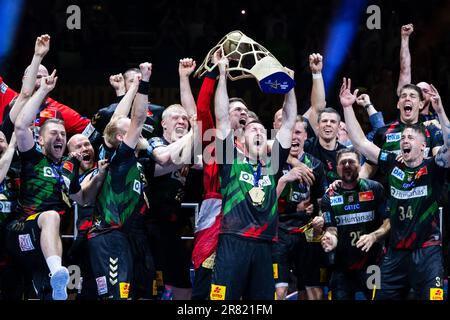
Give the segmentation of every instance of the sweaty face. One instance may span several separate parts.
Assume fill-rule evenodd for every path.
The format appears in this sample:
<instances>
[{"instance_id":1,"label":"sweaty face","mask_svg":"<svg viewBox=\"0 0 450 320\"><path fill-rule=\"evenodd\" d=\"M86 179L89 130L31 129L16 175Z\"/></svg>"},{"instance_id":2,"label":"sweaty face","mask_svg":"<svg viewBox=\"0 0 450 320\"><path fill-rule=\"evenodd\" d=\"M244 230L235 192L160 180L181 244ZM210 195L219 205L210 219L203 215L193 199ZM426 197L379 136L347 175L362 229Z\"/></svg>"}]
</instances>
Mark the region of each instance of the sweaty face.
<instances>
[{"instance_id":1,"label":"sweaty face","mask_svg":"<svg viewBox=\"0 0 450 320\"><path fill-rule=\"evenodd\" d=\"M319 137L326 141L330 141L335 138L337 137L338 130L339 128L339 124L340 120L338 115L334 113L326 113L326 112L321 114L321 118L319 122Z\"/></svg>"},{"instance_id":2,"label":"sweaty face","mask_svg":"<svg viewBox=\"0 0 450 320\"><path fill-rule=\"evenodd\" d=\"M235 130L244 127L248 120L248 110L246 106L242 103L238 101L236 101L229 104L229 117L231 125L231 128Z\"/></svg>"},{"instance_id":3,"label":"sweaty face","mask_svg":"<svg viewBox=\"0 0 450 320\"><path fill-rule=\"evenodd\" d=\"M76 135L71 138L68 144L68 152L78 152L83 155L83 159L81 163L81 168L83 172L84 172L90 169L94 166L94 150L88 138L82 135Z\"/></svg>"},{"instance_id":4,"label":"sweaty face","mask_svg":"<svg viewBox=\"0 0 450 320\"><path fill-rule=\"evenodd\" d=\"M410 88L406 88L401 91L397 107L400 111L400 118L403 123L408 124L413 124L417 122L419 117L420 110L424 106L420 99L419 93L415 90Z\"/></svg>"},{"instance_id":5,"label":"sweaty face","mask_svg":"<svg viewBox=\"0 0 450 320\"><path fill-rule=\"evenodd\" d=\"M41 130L39 138L39 143L41 146L44 154L56 162L60 161L64 153L66 145L66 132L65 128L62 124L50 123L45 128L45 130Z\"/></svg>"},{"instance_id":6,"label":"sweaty face","mask_svg":"<svg viewBox=\"0 0 450 320\"><path fill-rule=\"evenodd\" d=\"M254 158L261 157L266 154L267 148L267 133L265 128L259 123L252 123L245 127L244 137L245 139L245 145L248 151L250 156Z\"/></svg>"},{"instance_id":7,"label":"sweaty face","mask_svg":"<svg viewBox=\"0 0 450 320\"><path fill-rule=\"evenodd\" d=\"M425 139L422 134L419 133L410 128L406 128L402 133L401 137L400 146L403 158L406 163L415 161L423 158L423 152L425 148L426 144Z\"/></svg>"},{"instance_id":8,"label":"sweaty face","mask_svg":"<svg viewBox=\"0 0 450 320\"><path fill-rule=\"evenodd\" d=\"M298 157L298 156L303 149L304 145L304 142L307 138L307 134L303 122L299 121L295 124L294 130L292 136L292 142L291 146L290 153L293 157Z\"/></svg>"},{"instance_id":9,"label":"sweaty face","mask_svg":"<svg viewBox=\"0 0 450 320\"><path fill-rule=\"evenodd\" d=\"M162 121L162 125L166 138L169 137L170 141L168 142L173 142L184 136L188 131L189 123L187 114L185 110L181 108L172 110Z\"/></svg>"},{"instance_id":10,"label":"sweaty face","mask_svg":"<svg viewBox=\"0 0 450 320\"><path fill-rule=\"evenodd\" d=\"M353 183L357 181L359 175L360 165L356 154L352 153L343 153L339 159L337 166L337 173L341 178L343 182L348 183Z\"/></svg>"}]
</instances>

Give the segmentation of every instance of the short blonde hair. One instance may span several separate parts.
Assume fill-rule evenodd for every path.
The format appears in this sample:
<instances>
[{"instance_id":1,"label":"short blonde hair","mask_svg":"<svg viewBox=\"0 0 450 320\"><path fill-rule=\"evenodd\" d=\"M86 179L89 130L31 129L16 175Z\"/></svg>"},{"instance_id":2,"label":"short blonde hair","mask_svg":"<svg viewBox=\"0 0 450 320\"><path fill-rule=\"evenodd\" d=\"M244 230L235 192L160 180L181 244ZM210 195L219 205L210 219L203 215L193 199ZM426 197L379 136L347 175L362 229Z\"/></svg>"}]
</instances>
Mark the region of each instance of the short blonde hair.
<instances>
[{"instance_id":1,"label":"short blonde hair","mask_svg":"<svg viewBox=\"0 0 450 320\"><path fill-rule=\"evenodd\" d=\"M124 115L120 115L111 119L111 120L107 125L104 130L103 135L104 139L107 144L111 145L115 148L119 147L120 142L116 137L117 134L125 134L126 132L118 126L120 120L125 119L128 117Z\"/></svg>"},{"instance_id":2,"label":"short blonde hair","mask_svg":"<svg viewBox=\"0 0 450 320\"><path fill-rule=\"evenodd\" d=\"M172 104L166 108L162 114L162 119L166 119L165 118L170 116L174 113L175 110L179 110L186 114L187 116L187 113L185 109L184 109L182 105L178 104Z\"/></svg>"}]
</instances>

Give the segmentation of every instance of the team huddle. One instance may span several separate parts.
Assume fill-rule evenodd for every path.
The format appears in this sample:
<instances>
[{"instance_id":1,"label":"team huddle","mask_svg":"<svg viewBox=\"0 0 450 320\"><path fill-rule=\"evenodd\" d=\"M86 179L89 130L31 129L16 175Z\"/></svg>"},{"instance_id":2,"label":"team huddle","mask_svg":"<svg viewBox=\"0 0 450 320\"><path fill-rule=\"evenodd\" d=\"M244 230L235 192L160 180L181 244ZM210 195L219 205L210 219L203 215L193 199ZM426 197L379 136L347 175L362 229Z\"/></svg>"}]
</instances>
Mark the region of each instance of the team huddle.
<instances>
[{"instance_id":1,"label":"team huddle","mask_svg":"<svg viewBox=\"0 0 450 320\"><path fill-rule=\"evenodd\" d=\"M55 69L51 74L41 63L50 48L50 35L37 37L32 63L25 69L20 92L15 92L0 80L0 299L14 300L35 298L59 300L78 299L276 300L286 299L292 285L298 291L298 299L325 300L325 287L331 300L353 300L358 292L369 300L397 300L404 299L443 300L445 278L440 215L441 197L450 162L450 124L437 89L428 83L411 84L411 71L406 63L401 63L397 106L399 113L397 120L387 125L367 95L352 91L351 79L343 78L339 97L341 106L335 109L327 106L322 75L323 57L315 52L309 56L312 85L309 108L303 115L298 114L295 89L286 92L282 107L275 113L272 135L241 98L229 97L227 86L229 60L219 48L212 57L215 68L205 74L197 99L193 95L189 79L196 67L194 59L186 58L179 60L180 103L164 107L151 103L149 95L152 64L147 62L109 78L118 100L98 111L90 121L49 96L59 80ZM201 172L204 194L195 222L193 250L188 250L183 242L182 204L191 171ZM408 38L414 30L411 24L401 28L402 44L401 61L409 60ZM353 105L366 110L372 127L371 132L365 133L357 120ZM62 226L74 220L75 236L68 247L62 244ZM69 265L76 265L80 270L74 291ZM370 270L379 270L379 280L373 285ZM285 68L291 78L295 71Z\"/></svg>"}]
</instances>

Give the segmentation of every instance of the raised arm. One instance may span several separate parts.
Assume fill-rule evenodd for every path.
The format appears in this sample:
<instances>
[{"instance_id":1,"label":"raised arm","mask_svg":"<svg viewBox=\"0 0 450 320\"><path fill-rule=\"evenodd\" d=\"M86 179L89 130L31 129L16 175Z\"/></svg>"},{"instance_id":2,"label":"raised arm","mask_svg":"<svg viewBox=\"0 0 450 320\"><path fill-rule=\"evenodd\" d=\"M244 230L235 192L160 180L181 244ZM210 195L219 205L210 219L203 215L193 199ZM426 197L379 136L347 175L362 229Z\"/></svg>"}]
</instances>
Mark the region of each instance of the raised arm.
<instances>
[{"instance_id":1,"label":"raised arm","mask_svg":"<svg viewBox=\"0 0 450 320\"><path fill-rule=\"evenodd\" d=\"M188 133L176 141L166 146L162 146L157 148L153 150L152 155L155 160L159 165L164 167L173 164L179 165L186 157L183 157L183 153L186 154L187 150L191 149L193 144L194 138L194 131L192 128Z\"/></svg>"},{"instance_id":2,"label":"raised arm","mask_svg":"<svg viewBox=\"0 0 450 320\"><path fill-rule=\"evenodd\" d=\"M285 94L285 99L283 104L282 113L282 123L280 129L278 130L276 138L280 143L283 148L290 148L291 144L292 136L292 132L296 122L297 112L297 104L295 92L294 87L289 92ZM294 73L292 70L285 68L291 77L294 78Z\"/></svg>"},{"instance_id":3,"label":"raised arm","mask_svg":"<svg viewBox=\"0 0 450 320\"><path fill-rule=\"evenodd\" d=\"M109 81L111 85L115 91L117 97L120 97L125 95L126 93L125 82L122 73L118 73L120 74L111 75L109 78Z\"/></svg>"},{"instance_id":4,"label":"raised arm","mask_svg":"<svg viewBox=\"0 0 450 320\"><path fill-rule=\"evenodd\" d=\"M359 151L369 160L376 164L378 163L378 156L381 149L367 139L355 115L352 105L356 100L358 89L356 89L352 95L351 90L351 79L343 78L343 83L340 90L340 101L343 108L344 115L346 124L347 125L348 133L354 147Z\"/></svg>"},{"instance_id":5,"label":"raised arm","mask_svg":"<svg viewBox=\"0 0 450 320\"><path fill-rule=\"evenodd\" d=\"M140 67L142 74L142 80L144 83L144 85L139 84L139 88L134 100L131 112L131 119L130 126L124 138L124 142L131 148L135 148L141 135L142 129L145 122L147 116L148 94L147 95L148 89L148 82L150 78L152 67L152 63L141 63ZM140 75L136 74L133 82L139 82Z\"/></svg>"},{"instance_id":6,"label":"raised arm","mask_svg":"<svg viewBox=\"0 0 450 320\"><path fill-rule=\"evenodd\" d=\"M403 86L407 84L411 83L411 57L409 47L409 38L412 33L414 29L412 24L402 25L401 32L401 37L400 60L400 71L398 84L397 91L397 95L400 95L400 91Z\"/></svg>"},{"instance_id":7,"label":"raised arm","mask_svg":"<svg viewBox=\"0 0 450 320\"><path fill-rule=\"evenodd\" d=\"M195 69L197 63L192 59L190 58L180 59L179 66L180 88L180 92L181 104L186 111L189 117L195 116L197 112L196 108L196 104L192 92L190 84L189 77Z\"/></svg>"},{"instance_id":8,"label":"raised arm","mask_svg":"<svg viewBox=\"0 0 450 320\"><path fill-rule=\"evenodd\" d=\"M223 57L218 61L218 66L220 74L215 96L215 107L216 129L216 134L219 139L223 140L227 137L230 132L231 128L228 111L229 99L227 89L227 70L229 62L227 58Z\"/></svg>"},{"instance_id":9,"label":"raised arm","mask_svg":"<svg viewBox=\"0 0 450 320\"><path fill-rule=\"evenodd\" d=\"M312 73L312 81L311 102L311 106L308 110L308 114L307 117L315 134L318 135L317 128L318 115L320 111L325 108L326 104L325 89L324 82L322 76L323 58L320 54L316 53L309 56L309 63L310 69Z\"/></svg>"},{"instance_id":10,"label":"raised arm","mask_svg":"<svg viewBox=\"0 0 450 320\"><path fill-rule=\"evenodd\" d=\"M16 139L14 133L13 133L8 146L6 150L4 152L0 159L0 184L2 183L6 176L13 158L16 146ZM3 139L3 135L0 135L0 139Z\"/></svg>"},{"instance_id":11,"label":"raised arm","mask_svg":"<svg viewBox=\"0 0 450 320\"><path fill-rule=\"evenodd\" d=\"M120 101L116 107L113 114L111 118L111 120L123 115L124 116L128 116L129 113L134 99L136 95L139 85L139 75L138 77L138 81L131 84L128 91L127 91L125 95Z\"/></svg>"},{"instance_id":12,"label":"raised arm","mask_svg":"<svg viewBox=\"0 0 450 320\"><path fill-rule=\"evenodd\" d=\"M368 94L361 94L357 99L356 101L359 106L364 107L369 117L369 120L371 124L372 128L372 130L366 135L369 141L373 141L374 136L377 130L385 125L384 119L382 113L377 111L374 106L371 102L370 97Z\"/></svg>"},{"instance_id":13,"label":"raised arm","mask_svg":"<svg viewBox=\"0 0 450 320\"><path fill-rule=\"evenodd\" d=\"M444 144L439 150L435 158L436 163L440 166L446 168L450 168L450 123L443 106L442 101L438 92L436 88L432 84L430 87L431 103L433 108L438 116L442 131Z\"/></svg>"},{"instance_id":14,"label":"raised arm","mask_svg":"<svg viewBox=\"0 0 450 320\"><path fill-rule=\"evenodd\" d=\"M18 116L15 122L15 130L17 142L18 149L21 153L29 150L34 147L34 139L33 134L30 128L35 118L40 106L50 91L54 89L57 81L56 71L55 69L50 76L41 78L41 83L39 88L28 101L24 106Z\"/></svg>"},{"instance_id":15,"label":"raised arm","mask_svg":"<svg viewBox=\"0 0 450 320\"><path fill-rule=\"evenodd\" d=\"M30 66L27 69L23 77L22 87L17 99L14 104L10 111L9 115L12 123L14 124L16 120L18 115L25 104L29 100L33 93L35 89L35 85L40 64L45 56L49 50L50 44L50 36L46 34L36 38L34 53Z\"/></svg>"}]
</instances>

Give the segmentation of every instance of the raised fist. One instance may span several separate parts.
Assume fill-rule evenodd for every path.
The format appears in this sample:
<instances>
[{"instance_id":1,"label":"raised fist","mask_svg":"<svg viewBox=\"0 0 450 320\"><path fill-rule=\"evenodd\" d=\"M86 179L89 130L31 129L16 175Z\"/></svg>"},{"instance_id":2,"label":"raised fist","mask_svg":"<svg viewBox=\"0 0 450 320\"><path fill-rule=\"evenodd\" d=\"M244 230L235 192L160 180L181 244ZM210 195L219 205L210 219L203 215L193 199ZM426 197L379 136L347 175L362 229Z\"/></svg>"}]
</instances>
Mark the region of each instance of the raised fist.
<instances>
[{"instance_id":1,"label":"raised fist","mask_svg":"<svg viewBox=\"0 0 450 320\"><path fill-rule=\"evenodd\" d=\"M120 72L119 74L113 75L112 74L109 78L109 81L111 85L114 89L116 91L121 91L121 90L125 91L125 83L123 75Z\"/></svg>"},{"instance_id":2,"label":"raised fist","mask_svg":"<svg viewBox=\"0 0 450 320\"><path fill-rule=\"evenodd\" d=\"M323 65L323 57L318 53L314 53L309 56L309 65L312 73L319 73L322 71Z\"/></svg>"},{"instance_id":3,"label":"raised fist","mask_svg":"<svg viewBox=\"0 0 450 320\"><path fill-rule=\"evenodd\" d=\"M148 62L144 62L139 65L139 68L142 74L142 80L145 81L149 81L150 78L152 73L152 64Z\"/></svg>"},{"instance_id":4,"label":"raised fist","mask_svg":"<svg viewBox=\"0 0 450 320\"><path fill-rule=\"evenodd\" d=\"M401 28L401 36L404 37L409 37L411 35L414 30L413 24L406 24L408 25L403 25Z\"/></svg>"},{"instance_id":5,"label":"raised fist","mask_svg":"<svg viewBox=\"0 0 450 320\"><path fill-rule=\"evenodd\" d=\"M370 98L368 94L361 94L361 95L357 97L356 102L359 106L363 106L363 107L369 104L371 104Z\"/></svg>"},{"instance_id":6,"label":"raised fist","mask_svg":"<svg viewBox=\"0 0 450 320\"><path fill-rule=\"evenodd\" d=\"M196 66L196 62L193 59L189 58L183 58L185 59L180 59L179 64L179 76L182 77L189 77L191 73L195 70Z\"/></svg>"}]
</instances>

